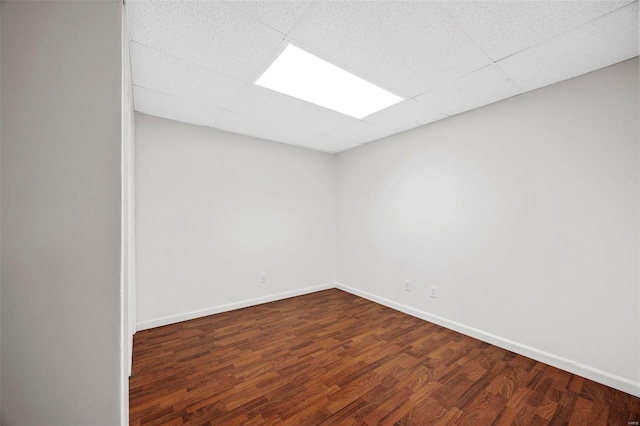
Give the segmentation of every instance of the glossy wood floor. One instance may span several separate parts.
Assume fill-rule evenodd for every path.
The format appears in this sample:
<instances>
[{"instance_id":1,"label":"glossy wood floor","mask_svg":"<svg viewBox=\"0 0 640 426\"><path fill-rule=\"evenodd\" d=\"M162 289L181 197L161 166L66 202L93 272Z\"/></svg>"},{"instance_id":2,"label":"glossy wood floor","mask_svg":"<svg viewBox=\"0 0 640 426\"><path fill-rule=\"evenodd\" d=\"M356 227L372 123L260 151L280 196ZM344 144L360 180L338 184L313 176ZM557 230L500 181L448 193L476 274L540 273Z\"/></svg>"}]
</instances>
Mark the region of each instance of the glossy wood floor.
<instances>
[{"instance_id":1,"label":"glossy wood floor","mask_svg":"<svg viewBox=\"0 0 640 426\"><path fill-rule=\"evenodd\" d=\"M528 425L560 424L593 425L608 424L625 426L640 419L640 399L624 393L338 290L334 289L140 332L135 335L133 366L133 375L130 380L130 420L132 425L277 424L308 425L337 423L351 425L403 424Z\"/></svg>"}]
</instances>

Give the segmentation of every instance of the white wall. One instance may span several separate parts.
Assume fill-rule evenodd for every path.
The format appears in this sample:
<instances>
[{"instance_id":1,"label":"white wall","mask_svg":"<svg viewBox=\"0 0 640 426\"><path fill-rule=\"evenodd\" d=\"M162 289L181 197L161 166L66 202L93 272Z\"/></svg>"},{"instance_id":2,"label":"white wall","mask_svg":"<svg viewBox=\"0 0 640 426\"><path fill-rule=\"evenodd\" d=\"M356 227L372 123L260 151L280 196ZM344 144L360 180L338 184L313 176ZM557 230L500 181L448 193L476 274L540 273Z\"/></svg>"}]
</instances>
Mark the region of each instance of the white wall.
<instances>
[{"instance_id":1,"label":"white wall","mask_svg":"<svg viewBox=\"0 0 640 426\"><path fill-rule=\"evenodd\" d=\"M121 2L98 2L2 2L1 47L1 195L2 264L1 349L2 425L112 425L120 423L120 258Z\"/></svg>"},{"instance_id":2,"label":"white wall","mask_svg":"<svg viewBox=\"0 0 640 426\"><path fill-rule=\"evenodd\" d=\"M640 395L639 302L639 149L638 58L345 152L337 155L338 213L338 248L337 281L359 294L619 388ZM439 298L429 298L429 285L439 287ZM413 281L413 291L405 292L403 280Z\"/></svg>"},{"instance_id":3,"label":"white wall","mask_svg":"<svg viewBox=\"0 0 640 426\"><path fill-rule=\"evenodd\" d=\"M137 309L138 329L146 328L313 290L317 286L333 283L335 278L335 159L332 155L202 127L136 114L136 193ZM262 272L267 272L267 283L260 283Z\"/></svg>"}]
</instances>

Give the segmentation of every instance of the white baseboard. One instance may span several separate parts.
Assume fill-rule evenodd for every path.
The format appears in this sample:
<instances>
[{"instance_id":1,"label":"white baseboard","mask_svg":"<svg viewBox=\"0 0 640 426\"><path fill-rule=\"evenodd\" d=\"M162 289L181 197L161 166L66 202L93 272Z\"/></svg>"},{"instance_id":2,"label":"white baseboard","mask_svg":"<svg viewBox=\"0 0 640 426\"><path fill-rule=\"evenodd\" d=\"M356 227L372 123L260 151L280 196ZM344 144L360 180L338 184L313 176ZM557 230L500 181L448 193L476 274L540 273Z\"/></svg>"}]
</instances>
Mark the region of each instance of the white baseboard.
<instances>
[{"instance_id":1,"label":"white baseboard","mask_svg":"<svg viewBox=\"0 0 640 426\"><path fill-rule=\"evenodd\" d=\"M158 318L137 323L136 330L139 331L180 322L206 316L261 304L298 296L328 289L335 288L335 283L327 284L303 288L294 290L241 301L182 313Z\"/></svg>"},{"instance_id":2,"label":"white baseboard","mask_svg":"<svg viewBox=\"0 0 640 426\"><path fill-rule=\"evenodd\" d=\"M640 382L636 382L626 378L540 350L469 326L404 305L340 283L335 283L335 287L345 291L396 310L439 325L513 352L533 359L555 367L622 391L640 397Z\"/></svg>"},{"instance_id":3,"label":"white baseboard","mask_svg":"<svg viewBox=\"0 0 640 426\"><path fill-rule=\"evenodd\" d=\"M133 350L134 336L135 333L129 335L128 356L128 377L131 377L132 373Z\"/></svg>"},{"instance_id":4,"label":"white baseboard","mask_svg":"<svg viewBox=\"0 0 640 426\"><path fill-rule=\"evenodd\" d=\"M332 288L336 288L399 311L475 338L513 352L536 360L636 396L640 397L640 383L584 364L516 342L424 311L336 282L317 286L313 286L304 288L241 301L159 318L138 323L136 330L143 330L171 324L210 315L307 294Z\"/></svg>"}]
</instances>

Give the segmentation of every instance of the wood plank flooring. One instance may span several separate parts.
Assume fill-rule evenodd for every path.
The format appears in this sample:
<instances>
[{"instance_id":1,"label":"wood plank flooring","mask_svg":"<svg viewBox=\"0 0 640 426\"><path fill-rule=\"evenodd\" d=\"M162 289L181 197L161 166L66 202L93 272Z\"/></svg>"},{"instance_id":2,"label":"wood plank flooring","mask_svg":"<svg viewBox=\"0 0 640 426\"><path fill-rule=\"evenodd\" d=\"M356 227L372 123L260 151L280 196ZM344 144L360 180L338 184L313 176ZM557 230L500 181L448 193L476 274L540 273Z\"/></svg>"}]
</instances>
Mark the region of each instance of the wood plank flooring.
<instances>
[{"instance_id":1,"label":"wood plank flooring","mask_svg":"<svg viewBox=\"0 0 640 426\"><path fill-rule=\"evenodd\" d=\"M130 380L130 423L134 425L279 424L302 425L329 424L362 425L392 424L435 425L512 425L627 425L640 419L640 399L619 391L335 289L324 291L139 332L135 335L132 376Z\"/></svg>"}]
</instances>

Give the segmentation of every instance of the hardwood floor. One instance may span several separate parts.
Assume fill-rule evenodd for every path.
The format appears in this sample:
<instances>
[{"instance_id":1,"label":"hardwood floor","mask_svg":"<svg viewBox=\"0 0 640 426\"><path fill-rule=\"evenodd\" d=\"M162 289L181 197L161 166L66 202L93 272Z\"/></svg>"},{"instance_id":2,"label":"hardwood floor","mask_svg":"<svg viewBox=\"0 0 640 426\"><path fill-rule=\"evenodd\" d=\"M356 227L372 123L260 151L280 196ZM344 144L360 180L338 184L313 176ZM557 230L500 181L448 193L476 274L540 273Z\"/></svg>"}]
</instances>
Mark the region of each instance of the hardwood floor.
<instances>
[{"instance_id":1,"label":"hardwood floor","mask_svg":"<svg viewBox=\"0 0 640 426\"><path fill-rule=\"evenodd\" d=\"M335 289L316 293L139 332L135 335L132 376L130 380L130 421L132 425L275 424L307 425L324 424L373 425L377 424L554 425L625 425L640 420L640 399L619 391Z\"/></svg>"}]
</instances>

